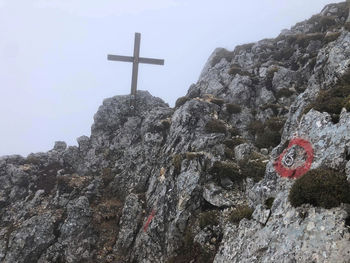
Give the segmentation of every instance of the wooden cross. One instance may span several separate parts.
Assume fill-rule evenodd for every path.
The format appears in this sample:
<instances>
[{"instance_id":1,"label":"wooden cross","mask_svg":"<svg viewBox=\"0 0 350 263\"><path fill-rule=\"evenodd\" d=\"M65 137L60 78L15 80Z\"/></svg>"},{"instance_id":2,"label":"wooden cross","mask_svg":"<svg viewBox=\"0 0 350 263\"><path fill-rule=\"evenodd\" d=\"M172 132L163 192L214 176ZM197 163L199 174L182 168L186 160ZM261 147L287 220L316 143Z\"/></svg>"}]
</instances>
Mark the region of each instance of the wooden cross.
<instances>
[{"instance_id":1,"label":"wooden cross","mask_svg":"<svg viewBox=\"0 0 350 263\"><path fill-rule=\"evenodd\" d=\"M147 58L139 57L140 49L141 34L139 33L135 33L134 50L133 57L128 56L110 55L107 56L107 59L113 61L132 62L133 64L132 76L131 91L131 106L130 104L131 109L134 109L136 105L135 106L136 96L137 87L138 69L138 64L141 63L160 65L164 65L164 60L160 59Z\"/></svg>"}]
</instances>

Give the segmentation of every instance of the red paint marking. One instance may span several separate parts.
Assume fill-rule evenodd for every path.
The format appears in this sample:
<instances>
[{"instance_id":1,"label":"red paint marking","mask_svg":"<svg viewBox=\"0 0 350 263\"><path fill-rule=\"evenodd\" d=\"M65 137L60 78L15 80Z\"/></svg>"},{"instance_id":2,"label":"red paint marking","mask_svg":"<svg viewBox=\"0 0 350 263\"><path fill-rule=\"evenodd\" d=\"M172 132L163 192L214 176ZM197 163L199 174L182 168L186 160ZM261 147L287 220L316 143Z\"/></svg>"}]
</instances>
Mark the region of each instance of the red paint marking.
<instances>
[{"instance_id":1,"label":"red paint marking","mask_svg":"<svg viewBox=\"0 0 350 263\"><path fill-rule=\"evenodd\" d=\"M146 222L144 228L144 232L146 232L151 221L154 217L155 215L155 210L153 209Z\"/></svg>"},{"instance_id":2,"label":"red paint marking","mask_svg":"<svg viewBox=\"0 0 350 263\"><path fill-rule=\"evenodd\" d=\"M306 140L300 138L296 138L292 140L291 140L288 146L274 163L274 167L276 171L276 172L280 174L280 176L290 178L298 178L307 172L310 168L311 167L314 156L314 154L313 149L311 143ZM306 161L303 165L293 169L290 169L286 167L282 164L282 160L285 154L287 153L288 149L292 147L293 145L297 145L303 148L305 151L307 155Z\"/></svg>"}]
</instances>

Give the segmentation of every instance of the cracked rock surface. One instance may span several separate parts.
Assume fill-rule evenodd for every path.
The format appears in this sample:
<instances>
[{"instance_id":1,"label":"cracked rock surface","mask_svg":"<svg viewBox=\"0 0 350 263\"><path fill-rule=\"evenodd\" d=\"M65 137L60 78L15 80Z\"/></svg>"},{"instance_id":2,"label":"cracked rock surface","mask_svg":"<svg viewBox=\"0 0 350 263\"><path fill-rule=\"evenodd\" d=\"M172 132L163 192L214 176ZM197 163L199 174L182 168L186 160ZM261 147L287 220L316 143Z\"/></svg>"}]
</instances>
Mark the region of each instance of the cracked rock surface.
<instances>
[{"instance_id":1,"label":"cracked rock surface","mask_svg":"<svg viewBox=\"0 0 350 263\"><path fill-rule=\"evenodd\" d=\"M105 99L95 115L90 135L77 138L78 146L68 146L63 142L56 142L52 150L45 153L34 153L24 157L16 155L0 157L0 262L8 263L53 262L228 262L350 262L349 203L329 209L314 207L308 204L295 208L290 204L288 196L295 179L281 178L275 171L273 163L286 148L290 140L298 136L312 143L314 154L311 169L326 167L341 171L350 179L350 114L344 106L336 122L330 113L307 108L323 92L334 89L341 78L349 74L350 54L350 33L346 21L350 12L345 2L326 6L321 13L282 32L278 37L236 47L233 51L217 48L204 67L198 81L190 87L187 94L172 109L164 102L145 91L137 91L137 108L132 112L129 107L130 96L117 96Z\"/></svg>"}]
</instances>

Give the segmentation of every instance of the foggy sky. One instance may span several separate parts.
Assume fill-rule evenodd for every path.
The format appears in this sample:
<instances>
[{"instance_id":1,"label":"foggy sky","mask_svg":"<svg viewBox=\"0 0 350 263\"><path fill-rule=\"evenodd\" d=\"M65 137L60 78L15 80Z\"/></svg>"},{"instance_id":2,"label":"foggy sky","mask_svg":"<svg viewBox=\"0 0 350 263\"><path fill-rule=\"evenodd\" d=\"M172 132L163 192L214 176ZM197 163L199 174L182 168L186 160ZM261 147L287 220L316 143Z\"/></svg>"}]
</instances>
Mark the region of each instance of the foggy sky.
<instances>
[{"instance_id":1,"label":"foggy sky","mask_svg":"<svg viewBox=\"0 0 350 263\"><path fill-rule=\"evenodd\" d=\"M134 32L142 33L140 56L165 59L165 66L140 64L138 86L142 90L148 90L152 95L160 97L172 106L177 98L186 94L188 87L197 81L200 72L211 52L217 47L224 47L231 50L237 45L277 36L283 28L289 28L297 22L304 20L321 11L325 4L342 1L319 0L199 0L98 0L0 0L0 85L1 89L0 104L0 155L17 154L26 155L31 152L46 151L53 148L54 141L61 140L65 141L70 145L76 145L76 138L82 135L90 135L90 128L93 122L93 116L104 99L111 96L129 94L130 88L132 63L112 62L106 59L107 54L132 56Z\"/></svg>"}]
</instances>

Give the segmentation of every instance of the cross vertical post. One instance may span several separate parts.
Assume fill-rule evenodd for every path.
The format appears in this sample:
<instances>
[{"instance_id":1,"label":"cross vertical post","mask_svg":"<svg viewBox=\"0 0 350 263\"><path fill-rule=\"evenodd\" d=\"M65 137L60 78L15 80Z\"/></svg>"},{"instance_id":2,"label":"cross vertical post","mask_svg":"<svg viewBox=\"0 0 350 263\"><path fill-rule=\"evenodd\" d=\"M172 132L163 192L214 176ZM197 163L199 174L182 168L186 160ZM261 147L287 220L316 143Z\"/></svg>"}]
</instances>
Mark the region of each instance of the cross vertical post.
<instances>
[{"instance_id":1,"label":"cross vertical post","mask_svg":"<svg viewBox=\"0 0 350 263\"><path fill-rule=\"evenodd\" d=\"M133 57L125 56L113 55L109 55L107 56L108 60L114 61L131 62L133 63L132 75L130 101L130 107L133 111L136 105L137 84L138 76L138 69L139 63L142 63L158 65L164 65L164 60L160 59L146 58L140 57L140 50L141 34L139 33L135 33L134 48L134 50Z\"/></svg>"},{"instance_id":2,"label":"cross vertical post","mask_svg":"<svg viewBox=\"0 0 350 263\"><path fill-rule=\"evenodd\" d=\"M136 95L137 84L138 74L139 55L140 51L140 33L135 33L134 48L133 59L134 57L133 64L132 76L131 91L131 95Z\"/></svg>"}]
</instances>

